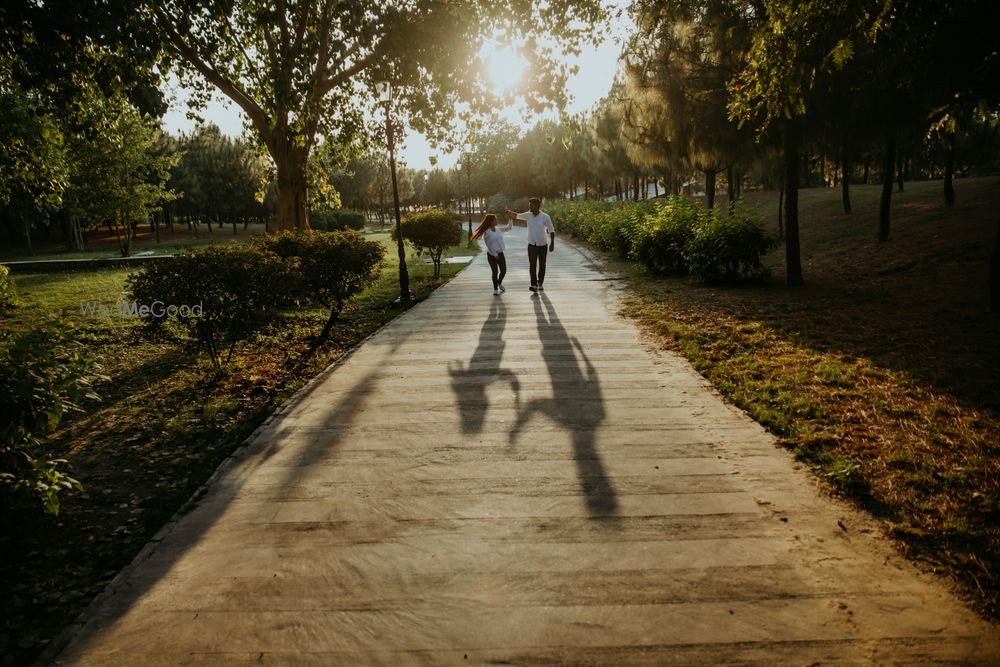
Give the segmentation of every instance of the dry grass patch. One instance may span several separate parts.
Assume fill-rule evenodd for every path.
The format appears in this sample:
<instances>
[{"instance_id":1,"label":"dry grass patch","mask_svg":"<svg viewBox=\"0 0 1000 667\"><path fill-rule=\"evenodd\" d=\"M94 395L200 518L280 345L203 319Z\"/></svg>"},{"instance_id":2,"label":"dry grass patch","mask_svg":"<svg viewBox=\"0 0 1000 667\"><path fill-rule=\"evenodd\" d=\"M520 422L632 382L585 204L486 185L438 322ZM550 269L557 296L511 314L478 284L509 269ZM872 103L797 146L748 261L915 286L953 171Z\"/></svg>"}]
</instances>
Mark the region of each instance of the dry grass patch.
<instances>
[{"instance_id":1,"label":"dry grass patch","mask_svg":"<svg viewBox=\"0 0 1000 667\"><path fill-rule=\"evenodd\" d=\"M814 208L829 211L803 220L806 288L791 291L780 284L723 289L695 287L679 280L650 277L632 263L611 263L631 286L623 311L660 337L664 346L680 352L731 401L776 435L799 458L814 464L831 491L853 498L880 520L905 554L954 579L968 599L985 615L1000 618L1000 348L1000 317L985 311L985 272L1000 196L997 178L959 182L965 205L946 211L939 202L939 184L921 184L896 197L893 241L884 246L859 238L857 228L875 229L875 211L858 206L850 217L822 205L821 192L809 192ZM780 280L781 250L770 259Z\"/></svg>"}]
</instances>

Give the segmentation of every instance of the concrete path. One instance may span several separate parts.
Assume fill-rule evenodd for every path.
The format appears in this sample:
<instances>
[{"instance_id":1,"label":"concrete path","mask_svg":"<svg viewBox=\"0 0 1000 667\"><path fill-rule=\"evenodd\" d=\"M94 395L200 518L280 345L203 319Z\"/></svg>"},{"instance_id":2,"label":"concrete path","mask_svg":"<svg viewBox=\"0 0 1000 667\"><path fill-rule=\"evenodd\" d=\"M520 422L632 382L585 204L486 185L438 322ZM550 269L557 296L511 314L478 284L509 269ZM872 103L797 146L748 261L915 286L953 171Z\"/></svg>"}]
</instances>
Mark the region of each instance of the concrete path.
<instances>
[{"instance_id":1,"label":"concrete path","mask_svg":"<svg viewBox=\"0 0 1000 667\"><path fill-rule=\"evenodd\" d=\"M819 495L810 477L751 419L724 404L682 358L655 350L617 310L615 285L564 242L551 257L545 293L529 294L523 229L508 237L510 269L505 296L492 296L485 256L425 302L383 329L341 364L323 374L259 432L250 445L217 475L201 501L144 551L56 663L78 665L724 664L931 663L1000 664L1000 635L947 593L939 581L919 573L896 556L867 519Z\"/></svg>"}]
</instances>

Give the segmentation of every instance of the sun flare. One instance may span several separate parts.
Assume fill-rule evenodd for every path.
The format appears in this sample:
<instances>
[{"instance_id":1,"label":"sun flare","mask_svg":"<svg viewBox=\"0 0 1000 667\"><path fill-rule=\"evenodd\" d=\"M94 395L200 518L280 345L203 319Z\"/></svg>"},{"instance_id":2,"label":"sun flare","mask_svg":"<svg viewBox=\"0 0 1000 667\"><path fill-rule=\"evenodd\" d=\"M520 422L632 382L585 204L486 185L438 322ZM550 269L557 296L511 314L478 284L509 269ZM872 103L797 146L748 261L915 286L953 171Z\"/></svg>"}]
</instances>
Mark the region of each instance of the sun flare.
<instances>
[{"instance_id":1,"label":"sun flare","mask_svg":"<svg viewBox=\"0 0 1000 667\"><path fill-rule=\"evenodd\" d=\"M521 83L527 64L526 60L512 48L493 44L485 44L480 53L485 64L487 77L495 93L500 94L510 92Z\"/></svg>"}]
</instances>

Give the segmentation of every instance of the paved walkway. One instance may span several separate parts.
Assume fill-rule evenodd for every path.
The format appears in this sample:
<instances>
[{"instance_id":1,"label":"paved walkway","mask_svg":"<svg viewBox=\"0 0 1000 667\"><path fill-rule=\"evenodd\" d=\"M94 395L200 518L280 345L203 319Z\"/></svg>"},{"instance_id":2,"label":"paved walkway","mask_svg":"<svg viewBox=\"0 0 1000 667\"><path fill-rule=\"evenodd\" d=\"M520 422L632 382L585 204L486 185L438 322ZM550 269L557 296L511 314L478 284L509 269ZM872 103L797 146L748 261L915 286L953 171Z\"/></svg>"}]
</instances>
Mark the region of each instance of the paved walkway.
<instances>
[{"instance_id":1,"label":"paved walkway","mask_svg":"<svg viewBox=\"0 0 1000 667\"><path fill-rule=\"evenodd\" d=\"M616 316L616 286L563 242L550 259L546 293L529 294L523 229L508 239L511 270L505 296L492 296L485 256L427 300L375 335L342 364L324 373L261 431L249 447L218 476L198 505L148 547L57 662L72 665L651 664L973 663L1000 664L999 634L952 598L939 583L900 560L866 519L821 496L808 475L756 423L723 403L684 360L649 346L631 323Z\"/></svg>"}]
</instances>

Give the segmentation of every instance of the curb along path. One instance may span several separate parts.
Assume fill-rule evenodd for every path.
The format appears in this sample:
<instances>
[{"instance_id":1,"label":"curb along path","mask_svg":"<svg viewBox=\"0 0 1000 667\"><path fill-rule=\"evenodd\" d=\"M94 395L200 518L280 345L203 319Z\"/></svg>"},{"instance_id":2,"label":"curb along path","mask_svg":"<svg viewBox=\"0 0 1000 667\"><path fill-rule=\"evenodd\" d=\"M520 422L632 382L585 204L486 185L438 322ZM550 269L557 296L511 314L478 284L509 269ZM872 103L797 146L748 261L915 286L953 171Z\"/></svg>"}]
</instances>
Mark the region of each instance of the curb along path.
<instances>
[{"instance_id":1,"label":"curb along path","mask_svg":"<svg viewBox=\"0 0 1000 667\"><path fill-rule=\"evenodd\" d=\"M649 346L633 324L618 317L615 287L576 250L558 239L542 294L529 293L523 228L509 235L507 293L494 297L483 255L450 283L374 335L341 364L320 376L256 437L239 461L215 479L207 494L135 565L55 662L68 665L427 664L747 664L1000 662L1000 633L955 600L939 583L898 558L870 521L818 493L809 477L758 424L723 402L685 360Z\"/></svg>"}]
</instances>

